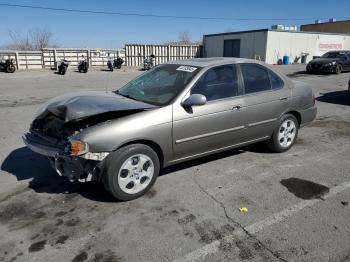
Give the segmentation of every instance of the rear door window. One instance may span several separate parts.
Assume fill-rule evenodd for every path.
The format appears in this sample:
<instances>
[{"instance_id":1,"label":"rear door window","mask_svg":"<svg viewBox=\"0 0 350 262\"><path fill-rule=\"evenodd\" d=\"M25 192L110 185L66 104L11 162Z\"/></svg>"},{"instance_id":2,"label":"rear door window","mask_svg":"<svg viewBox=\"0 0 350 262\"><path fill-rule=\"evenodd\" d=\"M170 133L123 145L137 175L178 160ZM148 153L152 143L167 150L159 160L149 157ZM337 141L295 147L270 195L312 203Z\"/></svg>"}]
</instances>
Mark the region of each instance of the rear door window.
<instances>
[{"instance_id":1,"label":"rear door window","mask_svg":"<svg viewBox=\"0 0 350 262\"><path fill-rule=\"evenodd\" d=\"M271 83L269 73L266 68L262 67L263 66L252 64L241 64L240 67L242 74L244 84L245 94L247 94L271 90Z\"/></svg>"}]
</instances>

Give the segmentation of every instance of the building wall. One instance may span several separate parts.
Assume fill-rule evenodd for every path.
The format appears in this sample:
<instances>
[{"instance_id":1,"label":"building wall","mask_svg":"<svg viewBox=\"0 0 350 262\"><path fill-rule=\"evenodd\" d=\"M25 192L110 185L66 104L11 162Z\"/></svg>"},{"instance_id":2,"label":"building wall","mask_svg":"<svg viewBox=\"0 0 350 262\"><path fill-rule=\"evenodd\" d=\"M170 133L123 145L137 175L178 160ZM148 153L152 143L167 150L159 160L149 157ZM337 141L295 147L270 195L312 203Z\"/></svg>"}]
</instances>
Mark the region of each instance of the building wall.
<instances>
[{"instance_id":1,"label":"building wall","mask_svg":"<svg viewBox=\"0 0 350 262\"><path fill-rule=\"evenodd\" d=\"M311 33L270 31L268 33L267 47L266 58L266 62L270 64L275 64L278 60L284 58L282 57L286 55L290 57L290 62L292 63L296 57L300 57L302 53L309 53L307 58L307 62L311 60L313 56L320 56L328 51L335 50L350 49L350 36L340 35ZM299 61L300 64L300 58Z\"/></svg>"},{"instance_id":2,"label":"building wall","mask_svg":"<svg viewBox=\"0 0 350 262\"><path fill-rule=\"evenodd\" d=\"M253 59L256 55L260 56L262 60L265 60L266 47L267 35L268 31L259 31L255 32L250 32L229 34L225 34L210 36L204 36L203 44L204 46L204 57L222 57L224 52L224 40L240 39L240 57L245 58L251 58Z\"/></svg>"},{"instance_id":3,"label":"building wall","mask_svg":"<svg viewBox=\"0 0 350 262\"><path fill-rule=\"evenodd\" d=\"M345 20L347 21L341 21L324 23L314 24L301 25L300 30L303 31L322 32L337 33L350 34L350 20Z\"/></svg>"}]
</instances>

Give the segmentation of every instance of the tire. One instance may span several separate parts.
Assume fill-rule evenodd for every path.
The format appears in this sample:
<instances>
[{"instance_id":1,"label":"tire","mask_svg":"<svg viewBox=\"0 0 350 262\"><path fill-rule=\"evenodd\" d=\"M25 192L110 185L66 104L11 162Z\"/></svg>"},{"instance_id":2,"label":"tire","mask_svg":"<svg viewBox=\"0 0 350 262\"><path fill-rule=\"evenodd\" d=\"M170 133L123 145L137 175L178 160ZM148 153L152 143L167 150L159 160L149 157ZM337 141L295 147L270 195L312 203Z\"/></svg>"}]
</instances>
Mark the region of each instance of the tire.
<instances>
[{"instance_id":1,"label":"tire","mask_svg":"<svg viewBox=\"0 0 350 262\"><path fill-rule=\"evenodd\" d=\"M67 70L67 67L63 67L61 73L63 75L65 75Z\"/></svg>"},{"instance_id":2,"label":"tire","mask_svg":"<svg viewBox=\"0 0 350 262\"><path fill-rule=\"evenodd\" d=\"M342 73L342 65L338 64L337 66L336 64L335 73L335 74L339 74Z\"/></svg>"},{"instance_id":3,"label":"tire","mask_svg":"<svg viewBox=\"0 0 350 262\"><path fill-rule=\"evenodd\" d=\"M313 72L310 66L308 66L306 67L306 71L308 74L312 74Z\"/></svg>"},{"instance_id":4,"label":"tire","mask_svg":"<svg viewBox=\"0 0 350 262\"><path fill-rule=\"evenodd\" d=\"M281 153L289 150L294 144L297 138L298 132L299 124L297 120L294 116L290 114L285 114L280 120L279 124L274 131L271 138L270 139L267 143L267 144L271 151L278 153ZM287 126L288 127L292 130L289 131L285 131Z\"/></svg>"},{"instance_id":5,"label":"tire","mask_svg":"<svg viewBox=\"0 0 350 262\"><path fill-rule=\"evenodd\" d=\"M159 158L155 152L149 147L143 144L133 144L121 148L114 152L108 155L104 163L104 171L102 177L102 181L107 191L116 199L122 201L127 201L135 199L146 193L154 184L159 174L160 168Z\"/></svg>"},{"instance_id":6,"label":"tire","mask_svg":"<svg viewBox=\"0 0 350 262\"><path fill-rule=\"evenodd\" d=\"M6 68L6 72L9 73L14 73L16 69L14 65L13 64L9 64Z\"/></svg>"}]
</instances>

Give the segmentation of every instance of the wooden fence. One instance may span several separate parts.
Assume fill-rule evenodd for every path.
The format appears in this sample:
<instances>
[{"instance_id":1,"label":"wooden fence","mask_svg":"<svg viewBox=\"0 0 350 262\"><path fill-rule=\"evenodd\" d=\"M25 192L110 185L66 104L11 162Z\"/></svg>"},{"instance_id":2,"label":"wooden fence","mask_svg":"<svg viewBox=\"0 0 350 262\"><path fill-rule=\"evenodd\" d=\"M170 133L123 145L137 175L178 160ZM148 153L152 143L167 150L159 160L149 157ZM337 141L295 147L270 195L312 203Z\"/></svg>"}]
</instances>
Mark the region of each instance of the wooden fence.
<instances>
[{"instance_id":1,"label":"wooden fence","mask_svg":"<svg viewBox=\"0 0 350 262\"><path fill-rule=\"evenodd\" d=\"M57 63L64 59L70 61L70 65L77 66L79 61L83 59L83 57L88 60L90 66L106 66L108 59L113 59L119 56L125 60L125 51L122 49L103 49L99 50L95 49L86 49L61 48L57 49L44 49L41 51L0 51L0 59L13 59L18 70L19 69L31 69L52 68L56 67Z\"/></svg>"},{"instance_id":2,"label":"wooden fence","mask_svg":"<svg viewBox=\"0 0 350 262\"><path fill-rule=\"evenodd\" d=\"M202 46L198 45L156 45L126 44L125 49L126 65L133 67L139 67L143 66L143 60L147 57L151 55L155 55L155 65L164 63L168 61L176 60L187 59L198 57L202 57Z\"/></svg>"}]
</instances>

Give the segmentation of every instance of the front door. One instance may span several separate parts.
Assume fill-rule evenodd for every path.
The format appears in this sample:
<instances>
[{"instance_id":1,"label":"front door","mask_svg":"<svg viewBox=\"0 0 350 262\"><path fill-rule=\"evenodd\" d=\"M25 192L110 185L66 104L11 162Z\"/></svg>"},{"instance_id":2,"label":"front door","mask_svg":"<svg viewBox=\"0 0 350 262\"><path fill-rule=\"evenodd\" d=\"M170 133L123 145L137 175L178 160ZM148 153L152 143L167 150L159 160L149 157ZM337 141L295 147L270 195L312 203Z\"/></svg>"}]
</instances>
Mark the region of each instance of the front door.
<instances>
[{"instance_id":1,"label":"front door","mask_svg":"<svg viewBox=\"0 0 350 262\"><path fill-rule=\"evenodd\" d=\"M173 145L175 158L180 159L192 156L199 155L235 144L239 143L244 135L244 112L240 109L244 107L244 100L238 96L240 93L238 86L236 66L230 65L226 65L209 69L198 81L191 90L191 94L203 94L207 99L207 103L204 105L185 108L179 105L174 107L173 126Z\"/></svg>"}]
</instances>

